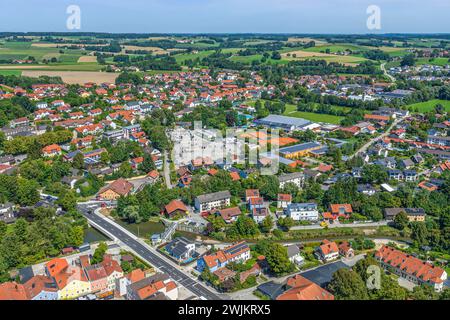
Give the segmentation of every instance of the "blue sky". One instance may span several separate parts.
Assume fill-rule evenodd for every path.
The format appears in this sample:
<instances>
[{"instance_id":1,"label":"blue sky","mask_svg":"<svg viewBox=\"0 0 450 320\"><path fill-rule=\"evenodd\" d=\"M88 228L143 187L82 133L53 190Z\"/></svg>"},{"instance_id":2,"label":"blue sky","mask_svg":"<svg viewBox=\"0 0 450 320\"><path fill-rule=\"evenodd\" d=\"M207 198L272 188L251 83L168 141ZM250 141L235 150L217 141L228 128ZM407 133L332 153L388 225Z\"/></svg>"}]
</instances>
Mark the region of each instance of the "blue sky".
<instances>
[{"instance_id":1,"label":"blue sky","mask_svg":"<svg viewBox=\"0 0 450 320\"><path fill-rule=\"evenodd\" d=\"M169 33L242 33L246 32L265 33L375 33L366 28L367 17L366 10L369 5L378 5L381 10L381 30L376 33L450 33L450 0L68 0L0 0L0 31L66 31L66 7L73 4L81 8L81 31L110 32Z\"/></svg>"}]
</instances>

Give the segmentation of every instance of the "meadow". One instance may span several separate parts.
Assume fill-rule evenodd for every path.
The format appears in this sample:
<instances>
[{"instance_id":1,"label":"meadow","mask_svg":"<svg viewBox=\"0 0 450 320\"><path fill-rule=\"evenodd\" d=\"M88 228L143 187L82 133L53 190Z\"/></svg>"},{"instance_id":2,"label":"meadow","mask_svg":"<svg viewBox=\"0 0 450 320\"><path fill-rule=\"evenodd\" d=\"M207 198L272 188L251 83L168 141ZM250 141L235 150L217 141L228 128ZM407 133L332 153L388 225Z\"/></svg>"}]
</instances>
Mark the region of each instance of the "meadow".
<instances>
[{"instance_id":1,"label":"meadow","mask_svg":"<svg viewBox=\"0 0 450 320\"><path fill-rule=\"evenodd\" d=\"M322 114L310 112L297 111L297 109L296 105L288 104L286 104L286 109L283 115L292 117L301 118L315 122L321 122L333 124L340 124L341 121L344 117L325 114ZM332 108L342 108L344 107L340 107L336 106Z\"/></svg>"},{"instance_id":2,"label":"meadow","mask_svg":"<svg viewBox=\"0 0 450 320\"><path fill-rule=\"evenodd\" d=\"M434 110L435 106L439 104L443 105L446 111L450 113L450 101L448 100L443 100L433 99L435 100L431 100L424 102L408 105L407 108L411 111L416 112L414 111L418 110L418 112L428 112Z\"/></svg>"}]
</instances>

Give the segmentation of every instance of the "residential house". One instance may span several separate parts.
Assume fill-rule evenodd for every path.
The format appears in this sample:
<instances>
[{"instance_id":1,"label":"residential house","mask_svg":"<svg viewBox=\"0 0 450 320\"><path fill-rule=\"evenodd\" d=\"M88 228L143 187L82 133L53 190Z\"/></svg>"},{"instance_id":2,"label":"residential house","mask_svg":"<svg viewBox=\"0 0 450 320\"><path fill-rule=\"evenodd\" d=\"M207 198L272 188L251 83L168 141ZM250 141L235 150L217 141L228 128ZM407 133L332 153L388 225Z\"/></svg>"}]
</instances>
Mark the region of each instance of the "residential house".
<instances>
[{"instance_id":1,"label":"residential house","mask_svg":"<svg viewBox=\"0 0 450 320\"><path fill-rule=\"evenodd\" d=\"M128 300L168 300L178 300L178 290L177 286L174 281L171 280L167 274L158 273L152 276L130 284L127 289L127 296L126 294Z\"/></svg>"},{"instance_id":2,"label":"residential house","mask_svg":"<svg viewBox=\"0 0 450 320\"><path fill-rule=\"evenodd\" d=\"M207 194L201 195L195 198L195 208L200 212L210 211L213 209L221 209L230 206L231 196L230 192L228 191L222 191L214 193Z\"/></svg>"},{"instance_id":3,"label":"residential house","mask_svg":"<svg viewBox=\"0 0 450 320\"><path fill-rule=\"evenodd\" d=\"M56 144L52 144L42 148L42 155L45 157L52 157L56 156L61 155L62 150L60 146Z\"/></svg>"},{"instance_id":4,"label":"residential house","mask_svg":"<svg viewBox=\"0 0 450 320\"><path fill-rule=\"evenodd\" d=\"M287 208L288 205L292 203L292 195L288 194L278 194L277 201L277 208Z\"/></svg>"},{"instance_id":5,"label":"residential house","mask_svg":"<svg viewBox=\"0 0 450 320\"><path fill-rule=\"evenodd\" d=\"M261 223L269 214L268 209L264 207L253 207L253 209L251 209L251 215L253 219L256 223Z\"/></svg>"},{"instance_id":6,"label":"residential house","mask_svg":"<svg viewBox=\"0 0 450 320\"><path fill-rule=\"evenodd\" d=\"M91 287L91 292L94 293L100 292L101 293L107 291L108 287L108 283L107 276L105 269L100 265L89 265L83 268L86 274L87 278L90 283Z\"/></svg>"},{"instance_id":7,"label":"residential house","mask_svg":"<svg viewBox=\"0 0 450 320\"><path fill-rule=\"evenodd\" d=\"M0 284L0 300L28 300L28 298L24 285L14 282L6 282Z\"/></svg>"},{"instance_id":8,"label":"residential house","mask_svg":"<svg viewBox=\"0 0 450 320\"><path fill-rule=\"evenodd\" d=\"M245 200L248 204L250 198L259 198L260 196L259 190L257 189L247 189L245 192Z\"/></svg>"},{"instance_id":9,"label":"residential house","mask_svg":"<svg viewBox=\"0 0 450 320\"><path fill-rule=\"evenodd\" d=\"M278 296L275 300L334 300L334 296L329 292L322 288L318 285L311 281L298 274L293 277L288 279L286 286L287 290Z\"/></svg>"},{"instance_id":10,"label":"residential house","mask_svg":"<svg viewBox=\"0 0 450 320\"><path fill-rule=\"evenodd\" d=\"M316 249L315 254L318 259L327 262L331 261L339 257L339 249L336 243L335 242L331 242L325 239L326 240L323 240L321 245Z\"/></svg>"},{"instance_id":11,"label":"residential house","mask_svg":"<svg viewBox=\"0 0 450 320\"><path fill-rule=\"evenodd\" d=\"M284 210L284 214L289 217L296 221L316 221L319 219L319 215L318 208L316 203L290 203Z\"/></svg>"},{"instance_id":12,"label":"residential house","mask_svg":"<svg viewBox=\"0 0 450 320\"><path fill-rule=\"evenodd\" d=\"M304 184L305 180L305 175L301 172L295 172L293 173L285 174L278 177L280 189L284 188L285 184L291 183L298 187L298 188L302 188Z\"/></svg>"},{"instance_id":13,"label":"residential house","mask_svg":"<svg viewBox=\"0 0 450 320\"><path fill-rule=\"evenodd\" d=\"M173 217L178 215L185 216L188 212L188 210L185 204L180 200L172 200L170 203L165 206L164 211L164 212L168 217L173 218Z\"/></svg>"},{"instance_id":14,"label":"residential house","mask_svg":"<svg viewBox=\"0 0 450 320\"><path fill-rule=\"evenodd\" d=\"M434 266L415 257L393 248L383 245L375 254L375 258L379 261L381 266L397 275L410 281L418 285L422 285L423 284L432 286L437 292L442 291L444 287L444 283L447 279L447 274L445 270L439 267Z\"/></svg>"},{"instance_id":15,"label":"residential house","mask_svg":"<svg viewBox=\"0 0 450 320\"><path fill-rule=\"evenodd\" d=\"M289 260L296 265L299 266L303 265L305 261L304 257L301 256L300 252L300 248L295 244L291 244L286 246Z\"/></svg>"},{"instance_id":16,"label":"residential house","mask_svg":"<svg viewBox=\"0 0 450 320\"><path fill-rule=\"evenodd\" d=\"M426 214L424 209L422 208L385 208L384 212L385 218L385 219L389 221L393 221L396 215L402 212L406 213L407 217L410 222L415 221L421 221L421 222L425 221Z\"/></svg>"},{"instance_id":17,"label":"residential house","mask_svg":"<svg viewBox=\"0 0 450 320\"><path fill-rule=\"evenodd\" d=\"M339 254L344 257L346 258L350 258L354 257L354 251L349 242L348 241L344 241L338 246L339 250Z\"/></svg>"},{"instance_id":18,"label":"residential house","mask_svg":"<svg viewBox=\"0 0 450 320\"><path fill-rule=\"evenodd\" d=\"M196 269L201 273L207 267L211 273L222 267L226 266L228 263L233 262L241 263L247 261L251 257L250 253L250 249L248 245L244 242L239 242L216 252L213 254L203 256L197 260L197 265Z\"/></svg>"},{"instance_id":19,"label":"residential house","mask_svg":"<svg viewBox=\"0 0 450 320\"><path fill-rule=\"evenodd\" d=\"M174 239L169 243L165 247L166 252L173 257L180 263L186 262L193 258L196 253L195 248L195 243L194 243L183 237L179 237Z\"/></svg>"},{"instance_id":20,"label":"residential house","mask_svg":"<svg viewBox=\"0 0 450 320\"><path fill-rule=\"evenodd\" d=\"M106 200L116 200L122 196L125 196L131 193L134 187L133 184L122 178L119 178L112 183L106 187L99 191L98 196L99 199Z\"/></svg>"},{"instance_id":21,"label":"residential house","mask_svg":"<svg viewBox=\"0 0 450 320\"><path fill-rule=\"evenodd\" d=\"M372 196L373 195L376 193L376 190L372 185L368 184L358 184L357 187L357 191L366 195Z\"/></svg>"},{"instance_id":22,"label":"residential house","mask_svg":"<svg viewBox=\"0 0 450 320\"><path fill-rule=\"evenodd\" d=\"M235 222L237 219L242 213L239 207L231 207L233 208L229 208L221 209L216 211L216 214L221 216L225 223L229 224Z\"/></svg>"},{"instance_id":23,"label":"residential house","mask_svg":"<svg viewBox=\"0 0 450 320\"><path fill-rule=\"evenodd\" d=\"M331 220L335 220L339 218L344 218L348 219L353 212L351 204L331 204L330 207L330 212L324 212L323 214L323 218L326 219Z\"/></svg>"},{"instance_id":24,"label":"residential house","mask_svg":"<svg viewBox=\"0 0 450 320\"><path fill-rule=\"evenodd\" d=\"M51 278L47 276L41 275L37 275L26 281L23 285L27 295L27 298L31 300L58 300L58 289L55 282Z\"/></svg>"}]
</instances>

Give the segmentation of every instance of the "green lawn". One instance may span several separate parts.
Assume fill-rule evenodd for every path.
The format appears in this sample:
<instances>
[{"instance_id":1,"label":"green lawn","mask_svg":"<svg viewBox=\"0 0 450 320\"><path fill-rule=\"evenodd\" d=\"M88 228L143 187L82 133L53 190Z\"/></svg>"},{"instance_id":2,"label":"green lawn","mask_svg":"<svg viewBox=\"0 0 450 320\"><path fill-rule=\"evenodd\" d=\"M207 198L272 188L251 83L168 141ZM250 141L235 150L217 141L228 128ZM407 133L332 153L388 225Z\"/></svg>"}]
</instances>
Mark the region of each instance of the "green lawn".
<instances>
[{"instance_id":1,"label":"green lawn","mask_svg":"<svg viewBox=\"0 0 450 320\"><path fill-rule=\"evenodd\" d=\"M289 116L293 117L302 118L312 121L317 122L324 122L334 124L340 124L340 123L343 118L344 117L324 114L321 114L310 112L297 111L297 107L296 106L291 104L287 104L286 109L284 113L285 116ZM337 106L333 106L333 108L339 109L343 109L349 112L350 108L348 108Z\"/></svg>"},{"instance_id":2,"label":"green lawn","mask_svg":"<svg viewBox=\"0 0 450 320\"><path fill-rule=\"evenodd\" d=\"M333 124L340 124L340 123L343 118L344 117L331 115L314 113L312 112L307 112L297 111L296 105L290 104L286 104L286 109L283 115L292 117L301 118L315 122L323 122ZM257 101L253 100L252 101L248 101L245 103L253 107ZM347 111L351 109L347 108L338 106L333 106L333 108L337 108L346 110ZM261 99L261 101L264 105L265 100Z\"/></svg>"},{"instance_id":3,"label":"green lawn","mask_svg":"<svg viewBox=\"0 0 450 320\"><path fill-rule=\"evenodd\" d=\"M287 114L285 113L284 115L292 117L301 118L315 122L321 122L333 124L340 124L340 123L343 118L343 117L336 116L332 115L322 114L307 112L295 111L295 112Z\"/></svg>"},{"instance_id":4,"label":"green lawn","mask_svg":"<svg viewBox=\"0 0 450 320\"><path fill-rule=\"evenodd\" d=\"M450 112L450 101L448 100L442 100L434 99L434 100L408 105L408 109L413 111L417 110L415 109L417 108L419 112L428 112L434 110L434 107L438 104L442 104L447 112Z\"/></svg>"}]
</instances>

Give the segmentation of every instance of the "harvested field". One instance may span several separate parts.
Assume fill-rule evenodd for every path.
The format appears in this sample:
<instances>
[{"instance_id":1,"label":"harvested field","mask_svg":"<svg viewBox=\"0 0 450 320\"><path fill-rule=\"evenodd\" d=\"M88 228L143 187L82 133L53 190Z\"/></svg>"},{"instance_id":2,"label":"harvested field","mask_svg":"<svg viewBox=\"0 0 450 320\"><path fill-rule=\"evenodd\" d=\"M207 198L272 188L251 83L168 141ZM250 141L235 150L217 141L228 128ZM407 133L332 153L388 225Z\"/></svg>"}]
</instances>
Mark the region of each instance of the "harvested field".
<instances>
[{"instance_id":1,"label":"harvested field","mask_svg":"<svg viewBox=\"0 0 450 320\"><path fill-rule=\"evenodd\" d=\"M21 69L19 70L26 69L37 69L48 68L51 66L45 65L30 65L17 64L13 65L0 65L0 70L17 69Z\"/></svg>"},{"instance_id":2,"label":"harvested field","mask_svg":"<svg viewBox=\"0 0 450 320\"><path fill-rule=\"evenodd\" d=\"M88 55L84 55L80 57L77 62L80 63L93 63L97 62L97 58L96 56Z\"/></svg>"},{"instance_id":3,"label":"harvested field","mask_svg":"<svg viewBox=\"0 0 450 320\"><path fill-rule=\"evenodd\" d=\"M23 71L22 75L32 77L46 76L61 77L64 82L70 84L83 84L89 82L93 82L99 84L105 82L113 83L118 75L114 73L100 72L74 71L53 71L35 70L33 71Z\"/></svg>"},{"instance_id":4,"label":"harvested field","mask_svg":"<svg viewBox=\"0 0 450 320\"><path fill-rule=\"evenodd\" d=\"M150 47L126 45L124 45L123 48L122 53L125 53L125 50L134 50L132 51L138 50L142 50L151 51L156 54L164 54L168 53L168 51L158 47Z\"/></svg>"},{"instance_id":5,"label":"harvested field","mask_svg":"<svg viewBox=\"0 0 450 320\"><path fill-rule=\"evenodd\" d=\"M55 43L32 43L31 45L32 47L49 48L55 48L63 44Z\"/></svg>"}]
</instances>

